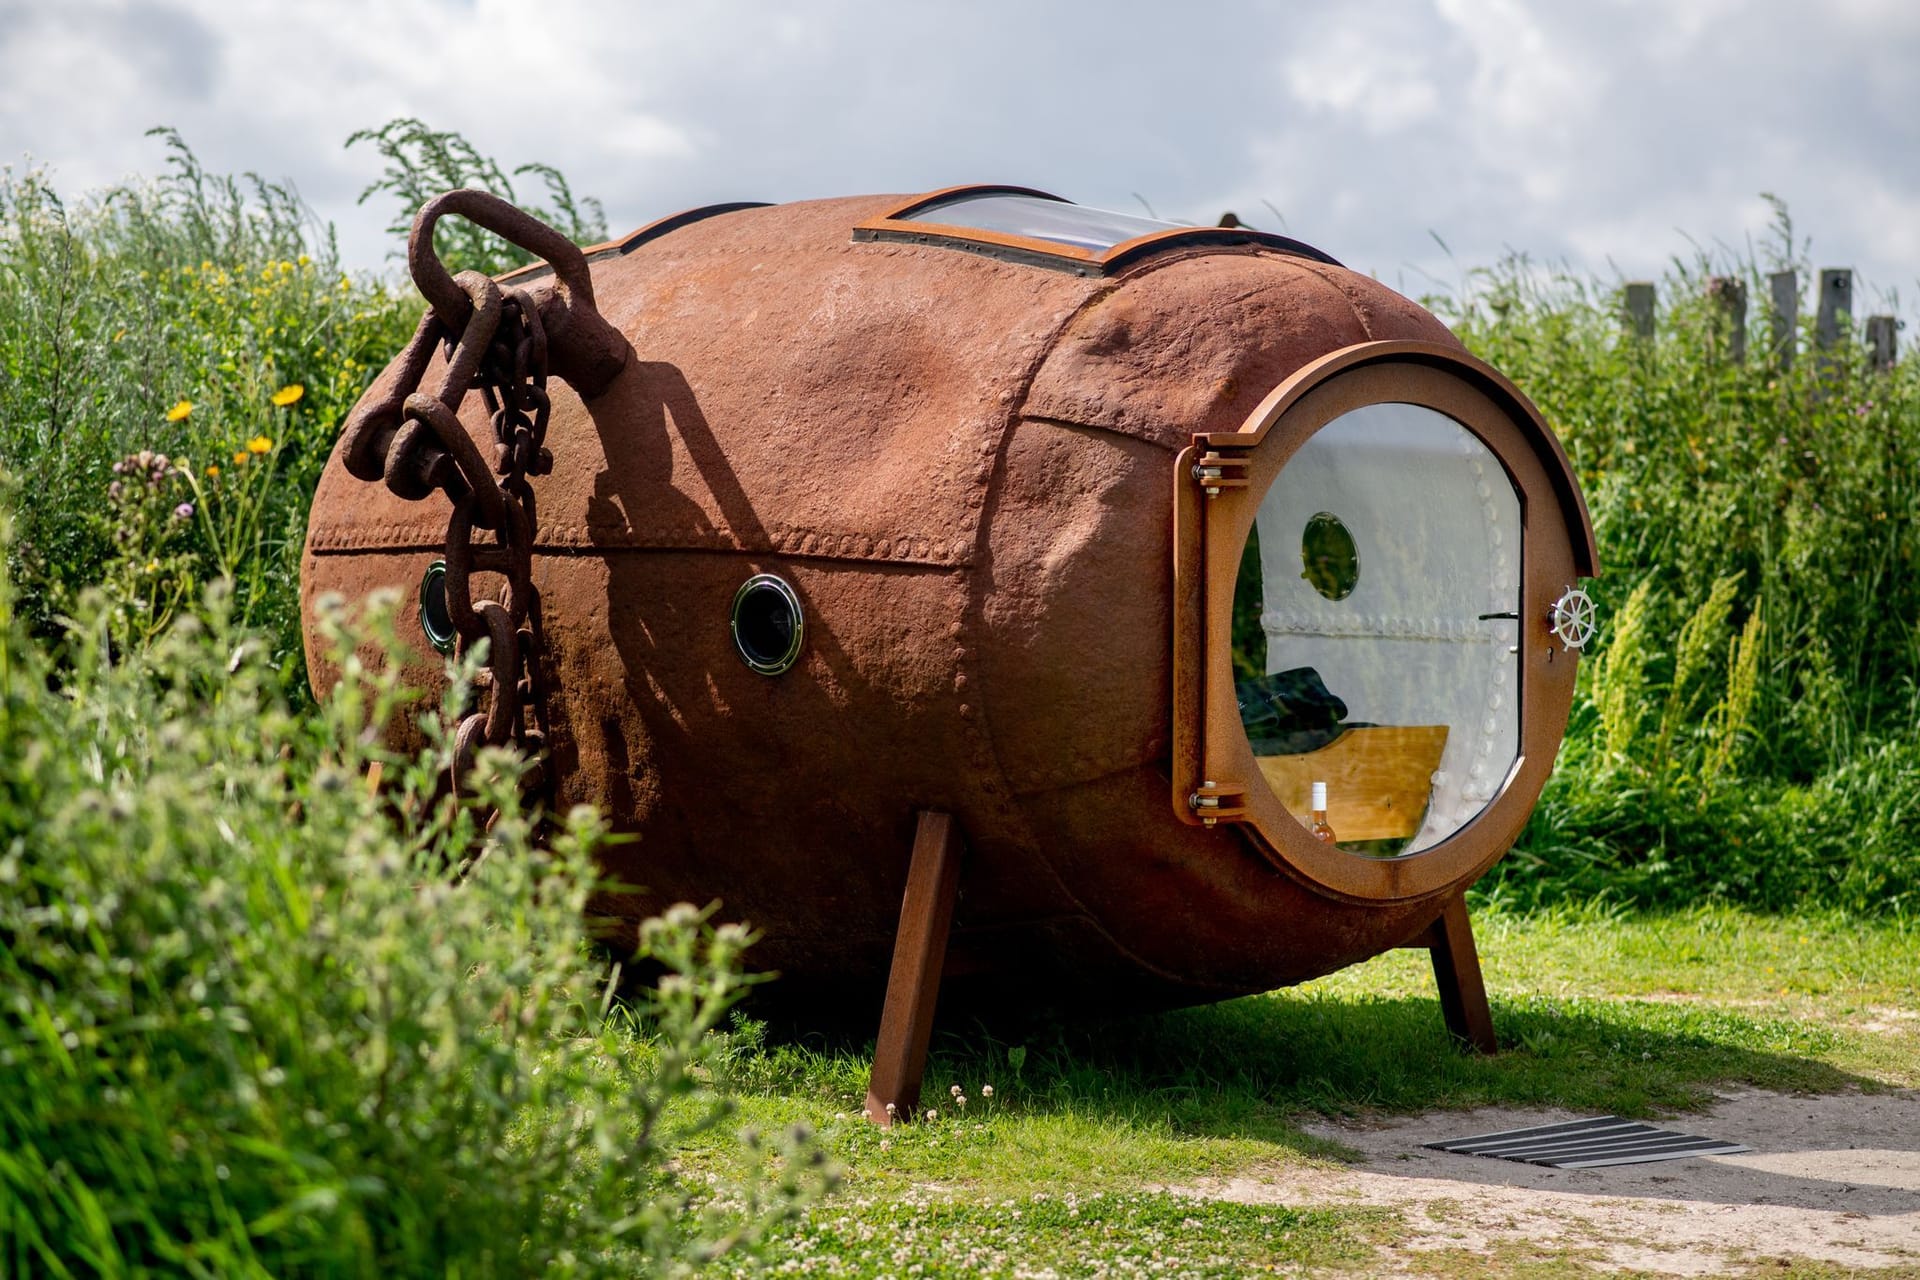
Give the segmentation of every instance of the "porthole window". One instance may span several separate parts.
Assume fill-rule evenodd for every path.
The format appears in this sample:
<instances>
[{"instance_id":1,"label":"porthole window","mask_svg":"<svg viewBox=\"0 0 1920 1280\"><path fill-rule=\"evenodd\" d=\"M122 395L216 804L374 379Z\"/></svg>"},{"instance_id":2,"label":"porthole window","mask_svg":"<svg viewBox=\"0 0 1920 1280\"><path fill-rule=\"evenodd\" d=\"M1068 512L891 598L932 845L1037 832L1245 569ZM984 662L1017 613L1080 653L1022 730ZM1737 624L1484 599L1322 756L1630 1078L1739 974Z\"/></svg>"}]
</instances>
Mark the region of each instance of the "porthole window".
<instances>
[{"instance_id":1,"label":"porthole window","mask_svg":"<svg viewBox=\"0 0 1920 1280\"><path fill-rule=\"evenodd\" d=\"M737 591L732 604L730 626L736 650L748 667L764 675L779 675L790 669L798 660L804 637L804 615L798 594L790 584L775 574L759 574L748 579Z\"/></svg>"},{"instance_id":2,"label":"porthole window","mask_svg":"<svg viewBox=\"0 0 1920 1280\"><path fill-rule=\"evenodd\" d=\"M457 633L451 621L446 595L446 565L444 559L437 559L430 563L422 579L419 596L420 619L423 631L431 647L441 654L452 654L456 648Z\"/></svg>"},{"instance_id":3,"label":"porthole window","mask_svg":"<svg viewBox=\"0 0 1920 1280\"><path fill-rule=\"evenodd\" d=\"M1322 597L1334 601L1344 600L1353 592L1359 578L1359 564L1357 548L1352 534L1338 517L1322 510L1307 520L1301 539L1302 575Z\"/></svg>"},{"instance_id":4,"label":"porthole window","mask_svg":"<svg viewBox=\"0 0 1920 1280\"><path fill-rule=\"evenodd\" d=\"M1465 426L1434 408L1379 402L1337 416L1303 443L1263 496L1249 538L1258 538L1260 569L1236 583L1235 614L1259 618L1259 655L1245 654L1236 688L1242 723L1263 778L1297 821L1311 822L1311 785L1327 784L1328 822L1341 849L1378 856L1418 853L1472 821L1494 796L1518 753L1520 732L1515 622L1520 592L1519 498L1495 454ZM1321 506L1337 500L1340 516ZM1297 562L1281 549L1298 546Z\"/></svg>"},{"instance_id":5,"label":"porthole window","mask_svg":"<svg viewBox=\"0 0 1920 1280\"><path fill-rule=\"evenodd\" d=\"M1366 342L1322 358L1273 389L1239 429L1201 433L1179 459L1175 506L1174 706L1171 794L1177 812L1199 826L1239 825L1265 857L1331 892L1363 900L1412 901L1471 881L1509 848L1549 776L1573 700L1578 652L1550 628L1555 599L1578 612L1568 588L1597 569L1591 528L1570 464L1538 412L1495 372L1461 351L1421 342Z\"/></svg>"}]
</instances>

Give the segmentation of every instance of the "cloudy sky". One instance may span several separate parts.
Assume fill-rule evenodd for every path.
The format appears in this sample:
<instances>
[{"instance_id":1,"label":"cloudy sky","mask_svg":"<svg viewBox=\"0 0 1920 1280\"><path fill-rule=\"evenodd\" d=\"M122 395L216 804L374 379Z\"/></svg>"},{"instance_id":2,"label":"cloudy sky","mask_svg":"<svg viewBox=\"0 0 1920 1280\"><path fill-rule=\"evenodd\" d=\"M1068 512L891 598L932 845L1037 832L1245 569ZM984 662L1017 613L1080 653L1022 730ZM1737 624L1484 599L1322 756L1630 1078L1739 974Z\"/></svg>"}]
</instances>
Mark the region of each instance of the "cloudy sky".
<instances>
[{"instance_id":1,"label":"cloudy sky","mask_svg":"<svg viewBox=\"0 0 1920 1280\"><path fill-rule=\"evenodd\" d=\"M549 161L605 204L614 234L688 206L734 199L784 200L995 181L1037 186L1086 204L1209 222L1231 208L1252 224L1285 231L1418 296L1512 250L1607 279L1657 274L1674 255L1766 244L1772 212L1762 192L1783 198L1817 265L1855 266L1875 311L1896 291L1904 314L1920 299L1920 3L1906 0L1369 0L1365 3L1145 3L679 0L675 5L588 0L0 0L0 163L49 165L68 195L162 167L165 154L146 128L176 126L211 168L289 180L338 231L350 265L379 268L391 252L388 202L355 203L381 166L369 147L343 148L349 132L407 114L465 135L504 164Z\"/></svg>"}]
</instances>

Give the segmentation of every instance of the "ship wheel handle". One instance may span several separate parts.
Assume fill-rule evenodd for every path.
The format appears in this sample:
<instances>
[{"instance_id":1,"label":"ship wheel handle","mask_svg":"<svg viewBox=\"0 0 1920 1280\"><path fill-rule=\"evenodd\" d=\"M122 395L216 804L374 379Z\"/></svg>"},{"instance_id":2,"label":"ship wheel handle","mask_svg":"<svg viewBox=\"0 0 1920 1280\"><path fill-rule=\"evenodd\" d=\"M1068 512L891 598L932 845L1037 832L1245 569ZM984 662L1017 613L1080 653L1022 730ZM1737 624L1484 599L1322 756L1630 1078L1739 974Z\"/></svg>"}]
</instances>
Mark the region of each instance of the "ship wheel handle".
<instances>
[{"instance_id":1,"label":"ship wheel handle","mask_svg":"<svg viewBox=\"0 0 1920 1280\"><path fill-rule=\"evenodd\" d=\"M1578 650L1591 640L1597 628L1596 606L1585 591L1576 587L1568 589L1553 605L1549 619L1550 629L1569 650Z\"/></svg>"}]
</instances>

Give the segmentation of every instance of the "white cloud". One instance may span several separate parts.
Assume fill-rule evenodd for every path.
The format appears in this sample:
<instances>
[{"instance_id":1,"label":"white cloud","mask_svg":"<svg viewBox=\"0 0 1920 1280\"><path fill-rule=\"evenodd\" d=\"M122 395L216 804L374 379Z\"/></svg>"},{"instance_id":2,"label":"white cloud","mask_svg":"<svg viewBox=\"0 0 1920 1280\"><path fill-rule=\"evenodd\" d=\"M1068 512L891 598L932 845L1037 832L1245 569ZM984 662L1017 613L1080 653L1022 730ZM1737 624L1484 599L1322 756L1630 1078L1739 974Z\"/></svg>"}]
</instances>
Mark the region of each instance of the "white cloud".
<instances>
[{"instance_id":1,"label":"white cloud","mask_svg":"<svg viewBox=\"0 0 1920 1280\"><path fill-rule=\"evenodd\" d=\"M212 169L293 179L361 265L378 265L391 244L381 229L399 210L353 203L381 166L370 148L341 149L348 132L405 114L463 133L504 164L549 161L606 203L615 234L688 205L731 199L783 199L994 180L1028 183L1097 204L1210 221L1228 207L1257 222L1277 205L1291 232L1413 291L1515 248L1585 269L1651 274L1694 241L1739 246L1764 216L1758 191L1784 195L1822 262L1853 263L1868 279L1919 295L1920 9L1908 0L1588 0L1390 0L1325 8L1251 0L1177 11L1141 0L1042 5L1006 0L934 8L863 0L638 7L598 0L338 0L322 7L271 0L0 0L0 159L48 161L68 192L160 168L165 156L143 129L175 124Z\"/></svg>"},{"instance_id":2,"label":"white cloud","mask_svg":"<svg viewBox=\"0 0 1920 1280\"><path fill-rule=\"evenodd\" d=\"M1353 117L1369 135L1378 136L1402 130L1444 108L1430 65L1436 53L1430 44L1406 38L1406 27L1392 11L1367 9L1355 14L1351 25L1321 31L1318 39L1294 45L1283 60L1282 71L1292 96L1305 107Z\"/></svg>"}]
</instances>

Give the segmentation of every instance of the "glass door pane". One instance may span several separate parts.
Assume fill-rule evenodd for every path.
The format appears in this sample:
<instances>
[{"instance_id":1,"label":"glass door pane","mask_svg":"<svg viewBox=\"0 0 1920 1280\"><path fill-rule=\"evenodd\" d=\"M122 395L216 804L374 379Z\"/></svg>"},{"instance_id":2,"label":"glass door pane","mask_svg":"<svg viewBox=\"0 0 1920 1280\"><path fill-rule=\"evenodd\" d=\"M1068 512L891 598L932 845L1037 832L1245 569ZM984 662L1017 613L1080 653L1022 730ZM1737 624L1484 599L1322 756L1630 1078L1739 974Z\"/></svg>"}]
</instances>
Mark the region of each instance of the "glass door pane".
<instances>
[{"instance_id":1,"label":"glass door pane","mask_svg":"<svg viewBox=\"0 0 1920 1280\"><path fill-rule=\"evenodd\" d=\"M1424 406L1383 402L1348 412L1314 434L1290 460L1262 500L1243 558L1234 603L1234 663L1241 718L1265 778L1294 817L1311 826L1313 782L1327 786L1327 824L1340 848L1382 856L1417 853L1468 824L1496 796L1517 757L1520 738L1518 634L1521 523L1519 497L1494 453L1454 419Z\"/></svg>"}]
</instances>

